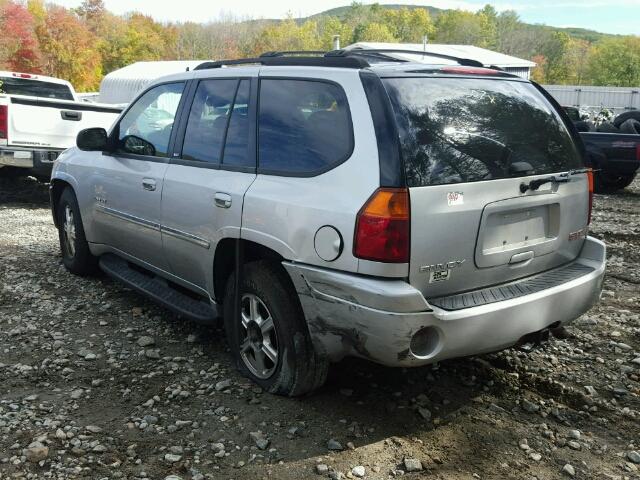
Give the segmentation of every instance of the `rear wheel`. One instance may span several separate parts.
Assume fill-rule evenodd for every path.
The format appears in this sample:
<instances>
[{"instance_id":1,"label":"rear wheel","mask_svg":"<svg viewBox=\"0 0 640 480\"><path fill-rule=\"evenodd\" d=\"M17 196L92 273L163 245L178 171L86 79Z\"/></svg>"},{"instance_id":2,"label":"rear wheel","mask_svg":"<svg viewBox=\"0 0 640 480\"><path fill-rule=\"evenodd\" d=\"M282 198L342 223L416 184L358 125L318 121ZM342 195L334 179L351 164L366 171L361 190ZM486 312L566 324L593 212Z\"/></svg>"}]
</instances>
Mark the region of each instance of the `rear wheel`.
<instances>
[{"instance_id":1,"label":"rear wheel","mask_svg":"<svg viewBox=\"0 0 640 480\"><path fill-rule=\"evenodd\" d=\"M63 192L59 200L56 210L58 225L60 246L62 255L63 263L68 270L74 274L84 276L93 273L97 270L97 258L91 254L85 235L78 205L75 195L72 189L67 187Z\"/></svg>"},{"instance_id":2,"label":"rear wheel","mask_svg":"<svg viewBox=\"0 0 640 480\"><path fill-rule=\"evenodd\" d=\"M241 298L240 316L235 316L234 299L235 275L230 276L226 290L224 308L225 328L229 345L239 370L268 392L280 395L297 396L313 391L324 383L328 369L328 362L316 353L310 341L302 310L297 299L297 295L280 266L270 261L257 261L245 265L240 288Z\"/></svg>"},{"instance_id":3,"label":"rear wheel","mask_svg":"<svg viewBox=\"0 0 640 480\"><path fill-rule=\"evenodd\" d=\"M633 182L635 175L615 175L600 171L595 173L594 178L594 191L597 193L613 193L626 187Z\"/></svg>"}]
</instances>

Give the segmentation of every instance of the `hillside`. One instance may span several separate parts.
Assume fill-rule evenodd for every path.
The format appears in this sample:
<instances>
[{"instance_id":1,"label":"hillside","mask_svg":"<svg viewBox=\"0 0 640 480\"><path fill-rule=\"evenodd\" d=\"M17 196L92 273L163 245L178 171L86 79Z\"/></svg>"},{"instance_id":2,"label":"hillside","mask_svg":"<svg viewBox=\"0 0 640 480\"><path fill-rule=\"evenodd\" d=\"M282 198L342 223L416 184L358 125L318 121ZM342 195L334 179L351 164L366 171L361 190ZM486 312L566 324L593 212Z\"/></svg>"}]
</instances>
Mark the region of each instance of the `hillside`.
<instances>
[{"instance_id":1,"label":"hillside","mask_svg":"<svg viewBox=\"0 0 640 480\"><path fill-rule=\"evenodd\" d=\"M616 37L617 35L604 33L588 29L572 27L556 27L551 25L535 24L529 24L523 22L526 26L535 30L550 30L564 32L576 39L585 40L592 43L607 37ZM427 10L432 18L436 18L439 14L448 9L442 9L427 5L416 5L394 4L383 5L375 4L375 8L395 10L402 8L412 9L423 8ZM299 23L310 19L317 20L323 17L330 16L337 17L343 20L351 8L350 4L345 6L333 8L307 17L298 19ZM367 5L362 8L371 8L373 5Z\"/></svg>"}]
</instances>

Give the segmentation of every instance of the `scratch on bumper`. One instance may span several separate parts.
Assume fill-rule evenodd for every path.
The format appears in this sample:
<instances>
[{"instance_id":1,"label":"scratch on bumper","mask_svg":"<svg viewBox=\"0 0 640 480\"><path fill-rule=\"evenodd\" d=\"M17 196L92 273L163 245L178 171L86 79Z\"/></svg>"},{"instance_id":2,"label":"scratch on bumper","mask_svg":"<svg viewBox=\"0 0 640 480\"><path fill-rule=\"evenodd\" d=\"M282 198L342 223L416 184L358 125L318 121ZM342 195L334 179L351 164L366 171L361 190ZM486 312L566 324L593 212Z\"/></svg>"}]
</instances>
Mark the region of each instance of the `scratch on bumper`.
<instances>
[{"instance_id":1,"label":"scratch on bumper","mask_svg":"<svg viewBox=\"0 0 640 480\"><path fill-rule=\"evenodd\" d=\"M606 250L603 243L589 237L577 261L595 268L590 274L540 292L501 302L455 311L446 311L429 305L418 290L401 280L384 280L353 275L287 262L283 264L291 276L301 301L315 348L336 362L346 356L357 356L390 366L418 366L450 358L485 353L513 346L524 335L541 330L557 322L565 324L587 311L599 299L604 275ZM438 345L427 356L417 356L411 350L411 340L415 333L427 326L438 334Z\"/></svg>"}]
</instances>

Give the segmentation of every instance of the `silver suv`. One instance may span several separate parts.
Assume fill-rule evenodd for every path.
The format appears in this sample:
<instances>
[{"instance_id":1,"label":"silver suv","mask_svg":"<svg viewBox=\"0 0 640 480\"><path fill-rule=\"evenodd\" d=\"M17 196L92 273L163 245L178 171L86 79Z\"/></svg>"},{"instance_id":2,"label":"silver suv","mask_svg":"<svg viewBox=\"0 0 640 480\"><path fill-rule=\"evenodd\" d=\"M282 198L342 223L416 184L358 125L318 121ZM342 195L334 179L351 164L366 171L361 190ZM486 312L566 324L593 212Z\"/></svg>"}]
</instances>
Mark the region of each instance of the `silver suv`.
<instances>
[{"instance_id":1,"label":"silver suv","mask_svg":"<svg viewBox=\"0 0 640 480\"><path fill-rule=\"evenodd\" d=\"M240 370L267 391L287 395L300 395L323 385L329 364L353 355L391 366L416 367L450 358L495 351L538 338L586 312L599 298L605 269L605 245L587 235L591 209L591 173L583 164L582 146L571 123L558 105L539 85L469 60L428 54L432 63L402 62L386 51L339 51L320 56L271 54L253 59L203 63L196 70L158 79L125 110L108 134L104 129L87 129L78 135L77 146L61 155L52 174L51 199L65 267L82 276L98 268L186 317L204 322L223 317L230 348Z\"/></svg>"}]
</instances>

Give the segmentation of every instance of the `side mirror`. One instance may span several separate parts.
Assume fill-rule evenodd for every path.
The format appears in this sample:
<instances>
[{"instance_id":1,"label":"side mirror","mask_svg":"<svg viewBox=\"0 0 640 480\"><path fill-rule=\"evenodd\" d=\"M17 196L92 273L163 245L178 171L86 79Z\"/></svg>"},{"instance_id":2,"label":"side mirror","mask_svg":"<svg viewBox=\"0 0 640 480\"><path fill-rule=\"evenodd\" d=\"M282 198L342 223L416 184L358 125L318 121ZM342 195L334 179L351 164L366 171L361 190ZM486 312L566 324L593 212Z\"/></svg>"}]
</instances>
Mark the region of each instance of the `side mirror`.
<instances>
[{"instance_id":1,"label":"side mirror","mask_svg":"<svg viewBox=\"0 0 640 480\"><path fill-rule=\"evenodd\" d=\"M106 130L103 128L89 128L80 131L77 136L76 144L79 149L85 151L104 151L108 150L108 138Z\"/></svg>"},{"instance_id":2,"label":"side mirror","mask_svg":"<svg viewBox=\"0 0 640 480\"><path fill-rule=\"evenodd\" d=\"M147 156L155 156L156 152L154 145L146 140L134 135L127 135L122 141L124 147L124 151L135 154Z\"/></svg>"}]
</instances>

